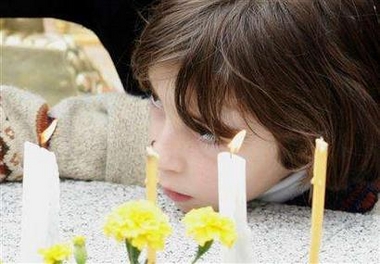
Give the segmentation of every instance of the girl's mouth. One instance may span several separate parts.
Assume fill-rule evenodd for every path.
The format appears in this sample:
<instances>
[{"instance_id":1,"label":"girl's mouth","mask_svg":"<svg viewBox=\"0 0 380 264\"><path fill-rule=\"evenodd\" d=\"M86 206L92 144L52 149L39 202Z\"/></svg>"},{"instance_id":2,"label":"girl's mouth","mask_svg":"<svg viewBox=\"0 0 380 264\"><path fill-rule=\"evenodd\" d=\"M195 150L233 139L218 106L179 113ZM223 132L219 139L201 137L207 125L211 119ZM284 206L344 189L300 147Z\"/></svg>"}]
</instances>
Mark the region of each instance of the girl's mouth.
<instances>
[{"instance_id":1,"label":"girl's mouth","mask_svg":"<svg viewBox=\"0 0 380 264\"><path fill-rule=\"evenodd\" d=\"M193 197L184 194L178 193L174 191L164 188L163 187L163 192L172 200L175 202L184 202L189 200Z\"/></svg>"}]
</instances>

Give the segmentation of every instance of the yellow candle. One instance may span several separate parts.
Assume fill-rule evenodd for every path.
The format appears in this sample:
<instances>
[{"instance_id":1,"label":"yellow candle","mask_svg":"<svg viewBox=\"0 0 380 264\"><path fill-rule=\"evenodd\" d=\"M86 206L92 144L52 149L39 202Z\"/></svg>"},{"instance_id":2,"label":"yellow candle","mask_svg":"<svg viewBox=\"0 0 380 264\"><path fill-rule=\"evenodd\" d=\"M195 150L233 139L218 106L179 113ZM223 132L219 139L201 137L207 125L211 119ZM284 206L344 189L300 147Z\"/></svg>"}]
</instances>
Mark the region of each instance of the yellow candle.
<instances>
[{"instance_id":1,"label":"yellow candle","mask_svg":"<svg viewBox=\"0 0 380 264\"><path fill-rule=\"evenodd\" d=\"M324 138L316 139L316 146L314 158L313 175L311 182L313 185L312 212L311 235L310 253L309 258L309 263L318 263L318 257L321 243L323 219L325 198L326 172L327 166L327 162L328 144L322 139Z\"/></svg>"},{"instance_id":2,"label":"yellow candle","mask_svg":"<svg viewBox=\"0 0 380 264\"><path fill-rule=\"evenodd\" d=\"M157 198L157 185L158 181L157 177L158 165L158 160L159 156L157 152L154 151L152 147L148 146L147 149L146 173L146 181L145 179L146 187L146 196L147 200L151 201L156 204ZM153 249L149 248L148 247L147 252L148 264L152 264L156 262L156 253Z\"/></svg>"}]
</instances>

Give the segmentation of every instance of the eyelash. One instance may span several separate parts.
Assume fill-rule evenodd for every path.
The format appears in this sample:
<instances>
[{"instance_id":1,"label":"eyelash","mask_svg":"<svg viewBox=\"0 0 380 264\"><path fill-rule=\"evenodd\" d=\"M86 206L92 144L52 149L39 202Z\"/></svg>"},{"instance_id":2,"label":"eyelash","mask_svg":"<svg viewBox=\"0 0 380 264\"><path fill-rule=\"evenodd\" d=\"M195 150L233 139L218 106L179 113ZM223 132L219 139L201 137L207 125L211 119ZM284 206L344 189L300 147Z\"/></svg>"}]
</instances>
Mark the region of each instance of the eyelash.
<instances>
[{"instance_id":1,"label":"eyelash","mask_svg":"<svg viewBox=\"0 0 380 264\"><path fill-rule=\"evenodd\" d=\"M206 144L213 145L218 145L217 140L215 135L211 133L204 133L199 136L199 140L204 143Z\"/></svg>"},{"instance_id":2,"label":"eyelash","mask_svg":"<svg viewBox=\"0 0 380 264\"><path fill-rule=\"evenodd\" d=\"M153 93L152 92L149 98L150 101L153 106L159 109L163 109L163 106L161 101L158 97L158 96Z\"/></svg>"},{"instance_id":3,"label":"eyelash","mask_svg":"<svg viewBox=\"0 0 380 264\"><path fill-rule=\"evenodd\" d=\"M216 136L208 131L203 132L205 133L199 133L200 137L197 139L203 143L210 145L218 145L218 142ZM152 92L149 97L150 102L152 105L154 107L158 109L163 109L163 106L161 101L158 97L157 95L156 95Z\"/></svg>"}]
</instances>

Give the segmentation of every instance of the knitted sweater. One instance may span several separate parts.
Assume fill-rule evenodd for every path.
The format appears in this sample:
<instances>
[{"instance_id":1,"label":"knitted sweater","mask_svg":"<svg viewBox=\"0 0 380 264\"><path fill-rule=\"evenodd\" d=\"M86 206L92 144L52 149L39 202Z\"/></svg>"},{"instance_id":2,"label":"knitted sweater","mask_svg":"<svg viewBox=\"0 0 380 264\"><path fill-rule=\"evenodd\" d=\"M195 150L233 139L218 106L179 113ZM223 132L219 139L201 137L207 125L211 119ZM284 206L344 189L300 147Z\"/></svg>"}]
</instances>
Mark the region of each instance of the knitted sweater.
<instances>
[{"instance_id":1,"label":"knitted sweater","mask_svg":"<svg viewBox=\"0 0 380 264\"><path fill-rule=\"evenodd\" d=\"M51 121L51 117L58 118L58 125L50 140L49 149L56 154L59 167L60 177L84 180L101 180L118 183L143 185L145 165L145 146L148 145L147 132L148 112L147 101L122 93L111 93L68 98L64 100L50 110L43 98L27 91L8 86L0 86L0 120L1 124L0 137L0 181L13 181L22 179L23 142L28 141L38 144L38 135L45 130Z\"/></svg>"}]
</instances>

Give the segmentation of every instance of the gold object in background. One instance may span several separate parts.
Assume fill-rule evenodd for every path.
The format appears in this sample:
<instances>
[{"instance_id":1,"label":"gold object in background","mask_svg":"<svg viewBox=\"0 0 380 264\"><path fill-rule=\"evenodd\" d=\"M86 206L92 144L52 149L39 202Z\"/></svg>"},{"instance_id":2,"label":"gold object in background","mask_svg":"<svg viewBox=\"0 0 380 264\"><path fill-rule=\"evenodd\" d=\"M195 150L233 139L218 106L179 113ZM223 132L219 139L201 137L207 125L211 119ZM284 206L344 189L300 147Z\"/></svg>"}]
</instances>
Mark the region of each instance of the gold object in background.
<instances>
[{"instance_id":1,"label":"gold object in background","mask_svg":"<svg viewBox=\"0 0 380 264\"><path fill-rule=\"evenodd\" d=\"M44 30L43 19L39 19L17 18L3 18L5 19L0 19L1 30L7 30L13 32L38 33L40 33L44 32Z\"/></svg>"},{"instance_id":2,"label":"gold object in background","mask_svg":"<svg viewBox=\"0 0 380 264\"><path fill-rule=\"evenodd\" d=\"M100 42L96 35L93 32L82 26L77 24L61 20L55 20L54 23L55 26L57 31L58 32L62 34L67 34L71 36L77 44L82 45L95 45L100 44Z\"/></svg>"},{"instance_id":3,"label":"gold object in background","mask_svg":"<svg viewBox=\"0 0 380 264\"><path fill-rule=\"evenodd\" d=\"M2 26L0 29L1 47L1 84L11 85L29 90L40 95L45 98L50 105L54 105L62 99L71 96L87 93L103 93L111 90L111 86L107 84L100 72L93 64L82 49L70 35L65 35L59 34L53 30L46 31L42 19L2 19Z\"/></svg>"}]
</instances>

